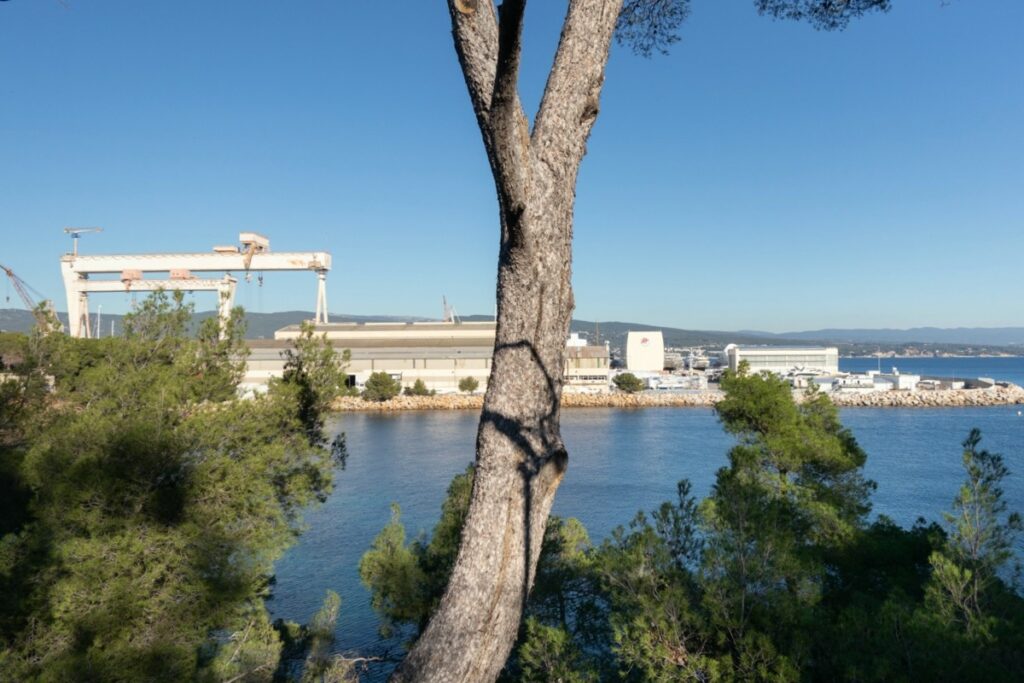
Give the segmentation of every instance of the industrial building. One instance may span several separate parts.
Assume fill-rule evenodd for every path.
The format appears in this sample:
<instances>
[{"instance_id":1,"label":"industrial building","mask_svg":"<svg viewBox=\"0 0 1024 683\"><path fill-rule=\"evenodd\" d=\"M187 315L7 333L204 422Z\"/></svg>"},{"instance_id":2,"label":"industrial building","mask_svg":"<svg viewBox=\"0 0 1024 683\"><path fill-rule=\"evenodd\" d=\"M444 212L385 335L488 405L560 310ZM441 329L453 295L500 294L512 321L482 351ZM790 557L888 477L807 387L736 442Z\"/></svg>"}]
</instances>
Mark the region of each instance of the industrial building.
<instances>
[{"instance_id":1,"label":"industrial building","mask_svg":"<svg viewBox=\"0 0 1024 683\"><path fill-rule=\"evenodd\" d=\"M752 374L765 371L781 374L788 374L792 372L810 372L824 374L837 374L839 354L837 347L783 346L742 346L729 343L723 351L722 365L733 371L737 371L741 362L746 361Z\"/></svg>"},{"instance_id":2,"label":"industrial building","mask_svg":"<svg viewBox=\"0 0 1024 683\"><path fill-rule=\"evenodd\" d=\"M564 371L565 390L572 392L609 392L610 368L610 353L607 345L574 345L569 343L566 350L566 363Z\"/></svg>"},{"instance_id":3,"label":"industrial building","mask_svg":"<svg viewBox=\"0 0 1024 683\"><path fill-rule=\"evenodd\" d=\"M457 391L459 382L467 376L478 380L480 392L485 389L491 369L496 326L494 322L440 322L320 324L316 326L316 334L325 334L336 351L349 350L351 355L348 367L350 383L361 386L373 372L386 372L407 387L421 379L427 387L442 393ZM577 339L568 344L564 377L568 391L607 391L609 379L609 351L607 345L589 346ZM266 384L270 378L280 376L283 370L282 353L301 332L301 325L291 325L276 331L274 340L249 341L251 353L243 383L249 385Z\"/></svg>"},{"instance_id":4,"label":"industrial building","mask_svg":"<svg viewBox=\"0 0 1024 683\"><path fill-rule=\"evenodd\" d=\"M474 377L484 389L490 372L495 338L495 322L416 322L412 323L349 323L316 325L317 334L326 334L328 340L337 351L348 349L352 353L348 367L351 383L361 385L374 372L386 372L400 381L403 386L412 386L419 378L429 388L441 391L456 391L459 383L464 377ZM291 325L276 331L274 342L252 342L253 355L250 359L247 380L254 382L279 372L280 361L274 362L289 342L301 333L300 325Z\"/></svg>"},{"instance_id":5,"label":"industrial building","mask_svg":"<svg viewBox=\"0 0 1024 683\"><path fill-rule=\"evenodd\" d=\"M662 331L631 331L627 332L626 349L626 367L631 373L644 372L662 372L665 367L665 352Z\"/></svg>"}]
</instances>

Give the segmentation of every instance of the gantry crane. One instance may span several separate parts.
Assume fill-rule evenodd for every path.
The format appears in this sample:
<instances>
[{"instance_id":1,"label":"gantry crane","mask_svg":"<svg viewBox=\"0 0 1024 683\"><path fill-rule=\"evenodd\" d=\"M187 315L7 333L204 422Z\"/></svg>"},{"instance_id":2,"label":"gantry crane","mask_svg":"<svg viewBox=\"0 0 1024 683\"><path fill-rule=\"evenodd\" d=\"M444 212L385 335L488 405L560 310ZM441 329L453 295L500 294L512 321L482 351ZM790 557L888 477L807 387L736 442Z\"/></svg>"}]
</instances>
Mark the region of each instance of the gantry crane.
<instances>
[{"instance_id":1,"label":"gantry crane","mask_svg":"<svg viewBox=\"0 0 1024 683\"><path fill-rule=\"evenodd\" d=\"M47 330L50 326L52 322L43 310L46 309L52 310L50 302L44 298L41 294L21 278L11 269L0 263L0 267L9 278L19 296L28 310L32 313L38 325L41 330ZM42 307L37 306L33 293L37 297L42 300ZM9 295L7 299L9 302Z\"/></svg>"},{"instance_id":2,"label":"gantry crane","mask_svg":"<svg viewBox=\"0 0 1024 683\"><path fill-rule=\"evenodd\" d=\"M240 246L215 246L212 252L126 255L90 255L66 254L60 259L66 292L71 336L90 336L88 297L89 292L122 292L161 289L176 289L188 291L214 290L220 293L219 313L223 322L229 314L233 300L236 280L230 272L271 271L314 271L318 277L316 323L328 323L325 276L331 266L331 255L326 252L270 252L268 239L258 233L244 232L239 235ZM225 272L222 280L198 279L193 272ZM91 275L120 274L118 279L92 279ZM169 273L170 279L146 278L147 274Z\"/></svg>"}]
</instances>

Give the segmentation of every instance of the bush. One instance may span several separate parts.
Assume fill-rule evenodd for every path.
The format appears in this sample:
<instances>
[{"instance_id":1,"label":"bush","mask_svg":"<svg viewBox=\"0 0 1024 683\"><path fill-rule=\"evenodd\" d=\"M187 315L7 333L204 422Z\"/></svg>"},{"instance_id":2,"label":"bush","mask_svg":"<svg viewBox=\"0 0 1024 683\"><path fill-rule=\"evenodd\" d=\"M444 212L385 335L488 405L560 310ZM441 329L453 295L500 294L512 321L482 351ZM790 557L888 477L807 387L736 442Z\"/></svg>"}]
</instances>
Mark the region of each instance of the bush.
<instances>
[{"instance_id":1,"label":"bush","mask_svg":"<svg viewBox=\"0 0 1024 683\"><path fill-rule=\"evenodd\" d=\"M347 366L351 356L349 349L339 353L334 350L325 334L317 335L313 323L302 322L300 336L292 341L292 347L285 350L283 354L285 361L283 375L279 384L273 382L271 391L277 391L289 386L294 391L299 404L299 416L306 428L312 443L324 436L324 417L336 397L346 394Z\"/></svg>"},{"instance_id":2,"label":"bush","mask_svg":"<svg viewBox=\"0 0 1024 683\"><path fill-rule=\"evenodd\" d=\"M474 393L479 386L479 381L473 377L465 377L459 381L458 386L459 390L468 393Z\"/></svg>"},{"instance_id":3,"label":"bush","mask_svg":"<svg viewBox=\"0 0 1024 683\"><path fill-rule=\"evenodd\" d=\"M613 382L618 389L627 393L634 393L644 389L644 385L643 381L631 373L623 373L614 377Z\"/></svg>"},{"instance_id":4,"label":"bush","mask_svg":"<svg viewBox=\"0 0 1024 683\"><path fill-rule=\"evenodd\" d=\"M412 387L407 387L403 390L403 394L409 396L425 396L434 395L435 391L428 390L422 379L417 379Z\"/></svg>"},{"instance_id":5,"label":"bush","mask_svg":"<svg viewBox=\"0 0 1024 683\"><path fill-rule=\"evenodd\" d=\"M362 396L365 400L372 401L386 401L398 395L401 390L400 382L391 377L387 372L375 372L370 375L366 382Z\"/></svg>"}]
</instances>

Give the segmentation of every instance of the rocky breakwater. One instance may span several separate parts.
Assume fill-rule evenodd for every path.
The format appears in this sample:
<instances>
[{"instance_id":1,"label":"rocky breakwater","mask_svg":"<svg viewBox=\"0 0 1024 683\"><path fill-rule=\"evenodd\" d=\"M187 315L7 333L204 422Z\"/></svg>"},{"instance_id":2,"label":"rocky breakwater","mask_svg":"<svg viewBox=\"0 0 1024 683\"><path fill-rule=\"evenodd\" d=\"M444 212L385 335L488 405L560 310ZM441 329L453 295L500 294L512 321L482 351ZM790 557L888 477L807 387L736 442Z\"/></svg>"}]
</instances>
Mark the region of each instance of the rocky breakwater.
<instances>
[{"instance_id":1,"label":"rocky breakwater","mask_svg":"<svg viewBox=\"0 0 1024 683\"><path fill-rule=\"evenodd\" d=\"M633 394L618 392L598 394L564 393L562 399L562 406L568 408L596 408L601 407L624 408L673 407L711 407L726 395L721 391L707 391L680 393L647 391Z\"/></svg>"},{"instance_id":2,"label":"rocky breakwater","mask_svg":"<svg viewBox=\"0 0 1024 683\"><path fill-rule=\"evenodd\" d=\"M1002 405L1024 404L1024 389L1016 385L1005 387L998 386L986 389L973 389L918 391L887 391L853 394L836 393L830 395L835 404L842 407L900 407L907 408L991 406Z\"/></svg>"},{"instance_id":3,"label":"rocky breakwater","mask_svg":"<svg viewBox=\"0 0 1024 683\"><path fill-rule=\"evenodd\" d=\"M721 392L708 391L688 394L646 392L633 394L619 393L591 394L563 393L562 404L563 408L636 408L659 407L705 407L713 405L725 395ZM332 406L333 410L341 412L356 411L383 412L417 410L482 410L483 395L448 394L431 396L399 396L383 402L367 401L358 397L343 397L336 399Z\"/></svg>"},{"instance_id":4,"label":"rocky breakwater","mask_svg":"<svg viewBox=\"0 0 1024 683\"><path fill-rule=\"evenodd\" d=\"M829 395L835 404L842 407L958 407L1024 404L1024 388L1014 385L984 389L942 390L932 391L883 391L867 393L837 393ZM617 392L598 394L564 393L562 400L563 408L641 408L670 407L711 407L725 396L721 391L707 391L688 393L648 392L630 394ZM399 396L384 402L367 401L358 397L340 397L332 405L333 410L341 412L358 411L377 412L429 410L481 410L483 402L482 394L448 394L431 396ZM794 391L794 398L799 402L803 397L803 391Z\"/></svg>"},{"instance_id":5,"label":"rocky breakwater","mask_svg":"<svg viewBox=\"0 0 1024 683\"><path fill-rule=\"evenodd\" d=\"M380 412L422 410L482 410L483 396L478 394L447 394L431 396L408 396L400 395L386 401L367 401L360 397L347 396L336 399L332 405L333 411L346 412L356 411L373 412Z\"/></svg>"}]
</instances>

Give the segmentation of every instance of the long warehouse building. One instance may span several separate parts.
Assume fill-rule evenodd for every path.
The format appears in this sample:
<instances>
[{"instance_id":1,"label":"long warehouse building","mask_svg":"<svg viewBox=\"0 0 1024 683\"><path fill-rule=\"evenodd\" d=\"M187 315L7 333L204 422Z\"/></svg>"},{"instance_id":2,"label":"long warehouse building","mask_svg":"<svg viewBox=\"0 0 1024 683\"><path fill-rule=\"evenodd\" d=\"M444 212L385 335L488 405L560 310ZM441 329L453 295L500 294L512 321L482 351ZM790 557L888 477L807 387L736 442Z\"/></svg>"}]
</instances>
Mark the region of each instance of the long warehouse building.
<instances>
[{"instance_id":1,"label":"long warehouse building","mask_svg":"<svg viewBox=\"0 0 1024 683\"><path fill-rule=\"evenodd\" d=\"M740 362L747 361L751 373L767 371L779 374L786 374L793 371L805 371L829 374L837 374L839 353L837 347L787 346L744 346L730 344L723 350L723 364L733 371L738 370Z\"/></svg>"},{"instance_id":2,"label":"long warehouse building","mask_svg":"<svg viewBox=\"0 0 1024 683\"><path fill-rule=\"evenodd\" d=\"M484 390L491 370L496 327L493 321L481 322L344 323L316 325L316 334L324 334L337 351L350 350L351 356L348 366L350 384L362 385L373 372L386 372L400 381L403 386L411 386L420 379L430 388L441 392L457 390L462 378L471 377L478 381L480 390ZM244 382L251 385L265 384L271 377L280 376L283 369L282 353L301 332L301 325L290 325L275 332L275 340L248 341L251 353ZM568 354L565 374L569 384L606 389L609 372L608 349L603 345L574 350Z\"/></svg>"}]
</instances>

